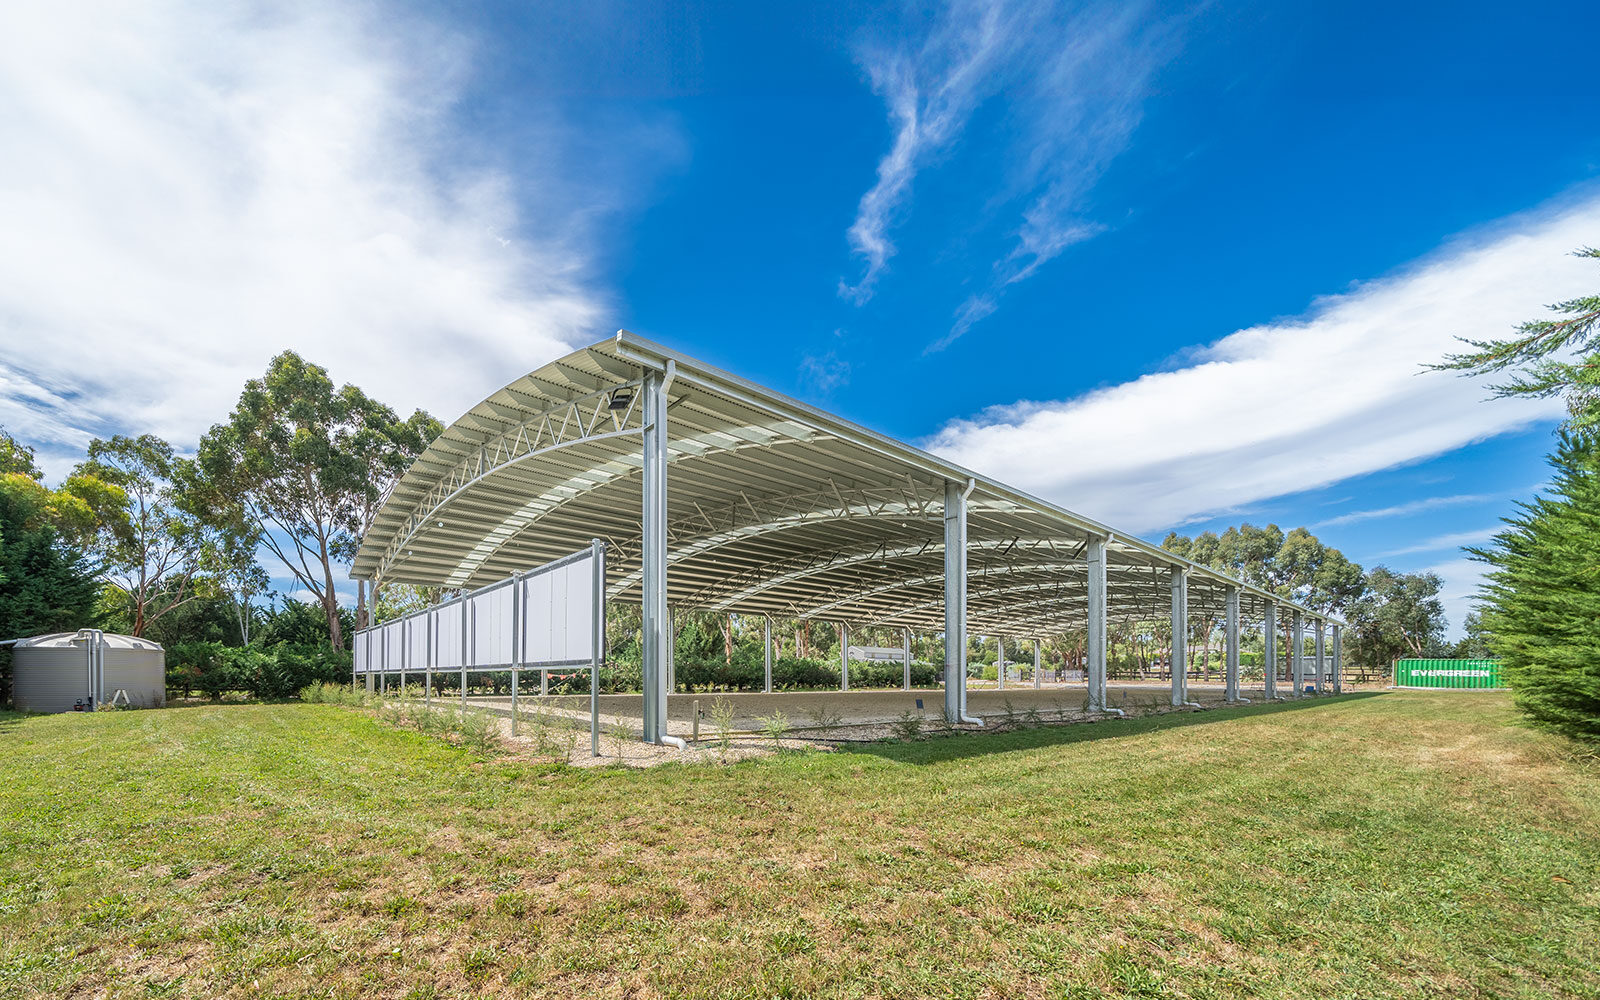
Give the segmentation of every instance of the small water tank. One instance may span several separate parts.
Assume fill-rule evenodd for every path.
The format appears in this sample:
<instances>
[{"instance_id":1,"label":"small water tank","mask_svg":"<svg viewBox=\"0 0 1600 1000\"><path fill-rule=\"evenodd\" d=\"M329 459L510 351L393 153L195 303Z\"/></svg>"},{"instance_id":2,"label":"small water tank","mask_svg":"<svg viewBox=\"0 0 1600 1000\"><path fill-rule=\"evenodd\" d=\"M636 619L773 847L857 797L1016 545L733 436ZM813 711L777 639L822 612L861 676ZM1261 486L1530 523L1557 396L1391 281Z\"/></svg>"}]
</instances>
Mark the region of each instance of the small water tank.
<instances>
[{"instance_id":1,"label":"small water tank","mask_svg":"<svg viewBox=\"0 0 1600 1000\"><path fill-rule=\"evenodd\" d=\"M13 700L18 711L53 713L93 707L100 700L144 708L161 707L165 702L165 652L159 644L141 638L87 631L78 633L55 633L16 642L13 659ZM126 699L117 694L125 691Z\"/></svg>"}]
</instances>

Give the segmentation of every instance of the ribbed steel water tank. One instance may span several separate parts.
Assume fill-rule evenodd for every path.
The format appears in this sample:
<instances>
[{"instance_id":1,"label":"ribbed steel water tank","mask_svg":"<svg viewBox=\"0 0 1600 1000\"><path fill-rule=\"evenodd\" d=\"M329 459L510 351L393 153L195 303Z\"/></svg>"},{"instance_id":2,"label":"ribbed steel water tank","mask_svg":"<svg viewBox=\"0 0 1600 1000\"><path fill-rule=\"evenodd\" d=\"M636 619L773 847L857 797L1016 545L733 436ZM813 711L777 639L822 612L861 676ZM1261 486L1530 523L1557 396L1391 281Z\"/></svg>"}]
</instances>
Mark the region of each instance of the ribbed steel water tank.
<instances>
[{"instance_id":1,"label":"ribbed steel water tank","mask_svg":"<svg viewBox=\"0 0 1600 1000\"><path fill-rule=\"evenodd\" d=\"M49 634L19 641L14 645L13 670L13 700L17 710L51 713L93 708L96 673L93 653L97 636L102 643L103 661L99 669L100 699L138 707L159 707L165 704L165 651L159 644L138 637L92 632ZM124 691L126 700L117 694Z\"/></svg>"}]
</instances>

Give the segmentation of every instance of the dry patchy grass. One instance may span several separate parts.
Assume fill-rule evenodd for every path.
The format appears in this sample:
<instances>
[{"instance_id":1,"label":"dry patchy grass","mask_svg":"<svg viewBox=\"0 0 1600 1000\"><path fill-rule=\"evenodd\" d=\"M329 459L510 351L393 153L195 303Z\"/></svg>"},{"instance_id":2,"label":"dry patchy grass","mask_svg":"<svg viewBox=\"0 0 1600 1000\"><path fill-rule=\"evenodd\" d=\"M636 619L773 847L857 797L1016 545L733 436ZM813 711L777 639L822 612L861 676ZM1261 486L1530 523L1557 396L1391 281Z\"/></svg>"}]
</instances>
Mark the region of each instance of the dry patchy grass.
<instances>
[{"instance_id":1,"label":"dry patchy grass","mask_svg":"<svg viewBox=\"0 0 1600 1000\"><path fill-rule=\"evenodd\" d=\"M1504 696L1406 694L944 738L831 753L793 753L723 765L580 769L460 747L333 705L223 706L0 721L0 994L9 996L576 997L1175 997L1600 996L1600 775L1548 738L1513 726Z\"/></svg>"}]
</instances>

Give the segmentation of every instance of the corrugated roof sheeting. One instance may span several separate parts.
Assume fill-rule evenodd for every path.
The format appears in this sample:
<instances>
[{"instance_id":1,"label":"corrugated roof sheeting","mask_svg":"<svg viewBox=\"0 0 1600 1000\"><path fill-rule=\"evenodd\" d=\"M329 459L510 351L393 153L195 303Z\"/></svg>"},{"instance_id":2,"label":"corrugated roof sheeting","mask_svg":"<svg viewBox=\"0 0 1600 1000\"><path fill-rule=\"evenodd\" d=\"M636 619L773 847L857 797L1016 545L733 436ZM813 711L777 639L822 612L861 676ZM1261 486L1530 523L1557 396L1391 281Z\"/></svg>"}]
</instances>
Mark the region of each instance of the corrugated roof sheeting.
<instances>
[{"instance_id":1,"label":"corrugated roof sheeting","mask_svg":"<svg viewBox=\"0 0 1600 1000\"><path fill-rule=\"evenodd\" d=\"M672 605L744 613L768 613L937 630L943 627L943 483L974 483L968 506L968 627L977 632L1029 636L1082 627L1086 615L1084 551L1091 536L1109 537L1108 611L1113 620L1161 618L1170 612L1170 577L1187 565L1191 614L1222 614L1229 579L1150 544L625 332L525 375L489 397L447 428L397 484L360 548L352 575L369 580L474 588L578 550L596 536L607 542L610 598L639 601L642 410L638 386L647 369L673 361L677 373L668 391L668 595ZM1243 586L1241 616L1245 623L1262 620L1268 593Z\"/></svg>"}]
</instances>

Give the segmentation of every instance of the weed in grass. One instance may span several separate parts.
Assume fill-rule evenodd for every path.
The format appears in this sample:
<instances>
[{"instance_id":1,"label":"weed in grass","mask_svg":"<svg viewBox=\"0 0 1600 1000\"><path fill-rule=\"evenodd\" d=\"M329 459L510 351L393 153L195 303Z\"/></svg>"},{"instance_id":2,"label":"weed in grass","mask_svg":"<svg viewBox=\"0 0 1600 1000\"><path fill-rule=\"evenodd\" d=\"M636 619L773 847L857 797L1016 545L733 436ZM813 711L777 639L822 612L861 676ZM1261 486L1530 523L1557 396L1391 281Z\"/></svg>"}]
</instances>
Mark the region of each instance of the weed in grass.
<instances>
[{"instance_id":1,"label":"weed in grass","mask_svg":"<svg viewBox=\"0 0 1600 1000\"><path fill-rule=\"evenodd\" d=\"M733 703L726 698L720 697L713 702L711 709L711 716L718 729L717 735L719 754L724 761L732 748L733 726L735 712Z\"/></svg>"},{"instance_id":2,"label":"weed in grass","mask_svg":"<svg viewBox=\"0 0 1600 1000\"><path fill-rule=\"evenodd\" d=\"M769 936L769 943L775 953L785 957L814 953L816 949L816 941L804 930L783 930Z\"/></svg>"},{"instance_id":3,"label":"weed in grass","mask_svg":"<svg viewBox=\"0 0 1600 1000\"><path fill-rule=\"evenodd\" d=\"M837 727L842 722L842 716L839 712L831 710L826 703L812 706L807 708L807 715L815 727L825 729Z\"/></svg>"},{"instance_id":4,"label":"weed in grass","mask_svg":"<svg viewBox=\"0 0 1600 1000\"><path fill-rule=\"evenodd\" d=\"M612 741L616 756L619 760L623 757L626 746L633 738L633 731L630 726L619 722L614 724L607 729L607 733Z\"/></svg>"},{"instance_id":5,"label":"weed in grass","mask_svg":"<svg viewBox=\"0 0 1600 1000\"><path fill-rule=\"evenodd\" d=\"M771 716L757 717L766 736L776 744L780 744L790 730L790 722L782 711L775 711Z\"/></svg>"},{"instance_id":6,"label":"weed in grass","mask_svg":"<svg viewBox=\"0 0 1600 1000\"><path fill-rule=\"evenodd\" d=\"M1009 696L1004 699L1003 705L1004 715L1000 725L1007 729L1015 729L1018 725L1018 714L1014 705Z\"/></svg>"},{"instance_id":7,"label":"weed in grass","mask_svg":"<svg viewBox=\"0 0 1600 1000\"><path fill-rule=\"evenodd\" d=\"M898 739L909 742L918 739L922 733L923 719L906 709L900 717L891 724Z\"/></svg>"},{"instance_id":8,"label":"weed in grass","mask_svg":"<svg viewBox=\"0 0 1600 1000\"><path fill-rule=\"evenodd\" d=\"M463 971L469 980L479 983L488 977L499 963L499 954L497 950L491 947L481 947L473 950L461 959Z\"/></svg>"}]
</instances>

